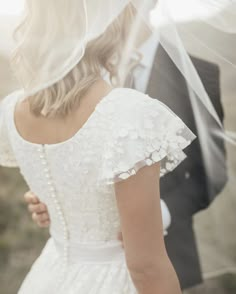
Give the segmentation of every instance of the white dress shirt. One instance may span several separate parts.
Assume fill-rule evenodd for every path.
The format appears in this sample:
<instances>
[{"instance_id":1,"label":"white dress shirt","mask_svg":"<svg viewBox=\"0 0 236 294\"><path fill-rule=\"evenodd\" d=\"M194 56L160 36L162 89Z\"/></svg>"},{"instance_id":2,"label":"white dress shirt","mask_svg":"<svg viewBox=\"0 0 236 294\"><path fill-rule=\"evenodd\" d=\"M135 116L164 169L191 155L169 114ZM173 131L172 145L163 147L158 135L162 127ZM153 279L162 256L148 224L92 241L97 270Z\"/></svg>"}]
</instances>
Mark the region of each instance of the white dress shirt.
<instances>
[{"instance_id":1,"label":"white dress shirt","mask_svg":"<svg viewBox=\"0 0 236 294\"><path fill-rule=\"evenodd\" d=\"M140 65L138 65L134 71L135 88L140 91L144 93L146 93L147 88L154 60L158 46L159 46L158 35L159 34L155 33L139 48L139 52L143 55L143 57L140 63Z\"/></svg>"}]
</instances>

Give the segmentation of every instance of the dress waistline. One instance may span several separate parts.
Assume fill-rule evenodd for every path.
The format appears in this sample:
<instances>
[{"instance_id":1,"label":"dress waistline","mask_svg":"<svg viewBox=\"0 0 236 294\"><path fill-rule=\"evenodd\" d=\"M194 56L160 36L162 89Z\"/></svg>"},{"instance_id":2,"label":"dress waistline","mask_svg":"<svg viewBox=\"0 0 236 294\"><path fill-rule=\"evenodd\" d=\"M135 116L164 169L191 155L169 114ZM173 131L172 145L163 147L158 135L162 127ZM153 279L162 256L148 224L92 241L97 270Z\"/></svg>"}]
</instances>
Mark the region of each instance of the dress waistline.
<instances>
[{"instance_id":1,"label":"dress waistline","mask_svg":"<svg viewBox=\"0 0 236 294\"><path fill-rule=\"evenodd\" d=\"M68 258L69 264L81 262L86 263L111 263L116 262L125 261L125 255L124 250L122 247L122 243L118 241L114 241L101 243L71 243L69 242L67 245L62 242L51 238L59 255L63 255L65 251L65 246L67 246Z\"/></svg>"}]
</instances>

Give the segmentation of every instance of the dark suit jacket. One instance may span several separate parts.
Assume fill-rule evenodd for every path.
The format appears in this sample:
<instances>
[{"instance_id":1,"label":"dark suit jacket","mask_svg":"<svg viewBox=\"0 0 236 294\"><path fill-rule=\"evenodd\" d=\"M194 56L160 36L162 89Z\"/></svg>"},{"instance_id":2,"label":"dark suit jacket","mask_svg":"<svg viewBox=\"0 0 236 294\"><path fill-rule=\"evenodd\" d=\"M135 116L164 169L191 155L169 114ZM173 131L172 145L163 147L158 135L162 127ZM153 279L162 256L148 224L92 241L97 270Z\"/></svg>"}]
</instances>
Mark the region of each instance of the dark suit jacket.
<instances>
[{"instance_id":1,"label":"dark suit jacket","mask_svg":"<svg viewBox=\"0 0 236 294\"><path fill-rule=\"evenodd\" d=\"M223 140L211 134L218 152L216 153L212 152L210 160L214 166L209 174L205 167L202 150L200 145L199 136L185 151L188 158L173 171L161 179L161 197L166 203L172 215L172 224L165 239L168 253L176 270L180 280L182 288L187 288L200 283L202 279L200 266L192 223L192 216L199 211L206 208L223 188L227 180L227 176L225 162L225 149ZM199 135L186 83L182 75L162 47L159 47L157 51L151 74L147 92L151 97L156 98L168 105L186 124L197 136ZM191 56L191 58L222 122L224 115L221 103L220 86L220 75L218 66ZM201 112L205 118L210 130L220 128L198 99L197 102Z\"/></svg>"}]
</instances>

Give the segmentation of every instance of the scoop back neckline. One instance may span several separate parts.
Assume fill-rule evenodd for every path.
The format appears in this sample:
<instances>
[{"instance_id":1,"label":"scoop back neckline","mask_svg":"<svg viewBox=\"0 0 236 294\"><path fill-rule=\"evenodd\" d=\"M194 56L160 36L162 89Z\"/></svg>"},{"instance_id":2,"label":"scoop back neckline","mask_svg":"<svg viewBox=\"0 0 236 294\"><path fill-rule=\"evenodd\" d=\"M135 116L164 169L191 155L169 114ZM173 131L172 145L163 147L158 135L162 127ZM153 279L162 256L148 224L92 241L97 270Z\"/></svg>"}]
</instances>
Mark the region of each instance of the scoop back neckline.
<instances>
[{"instance_id":1,"label":"scoop back neckline","mask_svg":"<svg viewBox=\"0 0 236 294\"><path fill-rule=\"evenodd\" d=\"M121 88L113 88L110 92L101 98L90 115L88 117L84 124L69 138L61 142L55 143L46 144L40 143L35 143L25 139L20 133L17 128L16 126L15 119L15 111L16 105L19 99L20 98L24 99L24 95L21 97L17 97L14 104L13 103L12 116L11 122L12 121L13 128L17 137L25 144L30 145L36 147L46 147L48 148L61 146L71 142L72 141L81 135L82 133L87 127L97 113L97 109L103 104L105 103L107 99L111 97L114 92Z\"/></svg>"}]
</instances>

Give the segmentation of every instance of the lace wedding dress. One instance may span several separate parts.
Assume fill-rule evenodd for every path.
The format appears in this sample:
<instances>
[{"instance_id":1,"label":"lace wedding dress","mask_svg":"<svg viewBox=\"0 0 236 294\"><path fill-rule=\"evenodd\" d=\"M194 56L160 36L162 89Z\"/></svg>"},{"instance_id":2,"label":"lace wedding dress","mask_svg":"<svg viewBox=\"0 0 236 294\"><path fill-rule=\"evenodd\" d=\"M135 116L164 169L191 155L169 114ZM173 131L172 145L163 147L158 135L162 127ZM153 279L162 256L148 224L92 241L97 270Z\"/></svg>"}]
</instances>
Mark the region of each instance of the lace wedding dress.
<instances>
[{"instance_id":1,"label":"lace wedding dress","mask_svg":"<svg viewBox=\"0 0 236 294\"><path fill-rule=\"evenodd\" d=\"M126 179L135 174L141 167L161 161L161 176L172 170L186 157L182 151L195 137L182 121L168 108L157 100L131 89L118 88L113 90L98 103L94 111L79 131L71 138L61 143L46 145L34 144L23 139L17 131L14 121L14 111L16 103L25 96L22 91L12 93L1 104L0 141L0 165L12 167L18 166L30 188L48 207L51 219L50 232L51 236L42 252L33 265L25 279L18 293L23 294L128 294L137 293L130 277L126 264L123 250L121 244L117 239L117 234L120 228L120 222L114 192L114 183Z\"/></svg>"}]
</instances>

